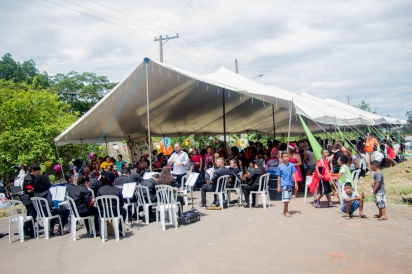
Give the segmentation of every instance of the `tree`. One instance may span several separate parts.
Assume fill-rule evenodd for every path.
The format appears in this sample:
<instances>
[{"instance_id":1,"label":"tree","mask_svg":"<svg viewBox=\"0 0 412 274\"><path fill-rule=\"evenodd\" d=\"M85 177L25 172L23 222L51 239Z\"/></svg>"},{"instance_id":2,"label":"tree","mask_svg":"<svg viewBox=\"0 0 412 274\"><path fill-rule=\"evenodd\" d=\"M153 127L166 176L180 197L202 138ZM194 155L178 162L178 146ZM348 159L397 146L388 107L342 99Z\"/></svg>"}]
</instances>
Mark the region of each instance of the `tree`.
<instances>
[{"instance_id":1,"label":"tree","mask_svg":"<svg viewBox=\"0 0 412 274\"><path fill-rule=\"evenodd\" d=\"M44 90L34 89L29 85L25 84L20 84L0 79L0 152L0 173L3 174L9 171L11 165L26 163L30 164L36 162L40 164L46 160L53 161L57 158L53 139L74 122L76 121L77 114L70 111L70 105L61 101L57 95ZM73 152L69 156L80 156L81 147L77 146L77 148L70 148Z\"/></svg>"},{"instance_id":2,"label":"tree","mask_svg":"<svg viewBox=\"0 0 412 274\"><path fill-rule=\"evenodd\" d=\"M110 82L106 76L98 76L94 73L85 72L81 74L73 71L67 74L58 74L52 77L51 78L52 85L51 90L57 93L63 101L71 105L71 110L77 112L81 115L85 113L105 95L109 91L118 84Z\"/></svg>"},{"instance_id":3,"label":"tree","mask_svg":"<svg viewBox=\"0 0 412 274\"><path fill-rule=\"evenodd\" d=\"M11 80L17 83L26 83L31 84L36 76L39 75L39 72L34 61L32 59L25 61L21 64L17 62L12 58L11 54L7 53L1 58L0 63L0 78L7 80Z\"/></svg>"},{"instance_id":4,"label":"tree","mask_svg":"<svg viewBox=\"0 0 412 274\"><path fill-rule=\"evenodd\" d=\"M373 111L369 103L367 103L363 100L362 99L361 104L353 105L353 106L369 112L376 114L377 113L377 109L376 107Z\"/></svg>"}]
</instances>

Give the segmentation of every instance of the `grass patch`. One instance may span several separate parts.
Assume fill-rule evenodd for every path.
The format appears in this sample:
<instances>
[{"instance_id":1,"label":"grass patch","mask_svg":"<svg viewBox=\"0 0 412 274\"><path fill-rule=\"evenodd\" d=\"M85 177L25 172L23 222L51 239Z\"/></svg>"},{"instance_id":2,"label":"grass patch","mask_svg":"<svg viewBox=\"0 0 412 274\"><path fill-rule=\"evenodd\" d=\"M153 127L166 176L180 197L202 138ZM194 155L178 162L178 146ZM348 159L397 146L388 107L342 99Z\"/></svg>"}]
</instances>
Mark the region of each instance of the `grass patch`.
<instances>
[{"instance_id":1,"label":"grass patch","mask_svg":"<svg viewBox=\"0 0 412 274\"><path fill-rule=\"evenodd\" d=\"M408 160L404 162L399 164L392 168L382 168L382 172L384 176L385 187L387 194L387 202L392 203L403 203L402 197L412 194L412 160ZM359 182L359 192L365 191L365 201L372 202L374 201L374 197L371 192L372 188L372 175L368 175Z\"/></svg>"}]
</instances>

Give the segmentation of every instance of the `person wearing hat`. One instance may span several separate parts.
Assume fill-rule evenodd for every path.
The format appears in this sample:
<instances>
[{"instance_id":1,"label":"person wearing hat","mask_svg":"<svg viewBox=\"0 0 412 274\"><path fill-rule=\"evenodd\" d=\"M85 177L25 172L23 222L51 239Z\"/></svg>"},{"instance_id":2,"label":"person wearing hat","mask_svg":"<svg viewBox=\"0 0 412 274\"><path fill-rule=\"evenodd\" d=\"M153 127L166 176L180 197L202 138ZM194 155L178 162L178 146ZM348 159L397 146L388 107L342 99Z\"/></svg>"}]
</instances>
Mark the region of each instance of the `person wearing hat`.
<instances>
[{"instance_id":1,"label":"person wearing hat","mask_svg":"<svg viewBox=\"0 0 412 274\"><path fill-rule=\"evenodd\" d=\"M302 181L302 176L300 168L301 164L302 166L302 161L300 156L297 152L296 150L297 148L295 143L289 143L288 150L289 158L289 162L293 164L295 167L296 171L295 176L296 176L296 180L298 183ZM292 198L296 198L298 188L294 188L293 194Z\"/></svg>"}]
</instances>

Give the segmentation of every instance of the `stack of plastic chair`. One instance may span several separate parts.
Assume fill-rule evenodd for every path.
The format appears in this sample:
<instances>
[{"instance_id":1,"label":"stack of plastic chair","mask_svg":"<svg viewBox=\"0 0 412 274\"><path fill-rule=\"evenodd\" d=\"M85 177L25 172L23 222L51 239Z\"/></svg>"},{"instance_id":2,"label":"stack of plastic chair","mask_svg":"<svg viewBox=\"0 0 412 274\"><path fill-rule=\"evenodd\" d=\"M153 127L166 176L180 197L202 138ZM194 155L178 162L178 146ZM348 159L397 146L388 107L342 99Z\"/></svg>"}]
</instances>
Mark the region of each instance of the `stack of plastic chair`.
<instances>
[{"instance_id":1,"label":"stack of plastic chair","mask_svg":"<svg viewBox=\"0 0 412 274\"><path fill-rule=\"evenodd\" d=\"M241 186L241 182L239 178L243 178L242 177L243 172L239 172L237 177L232 188L226 188L226 196L229 202L230 200L231 202L231 198L230 198L232 190L233 191L235 191L238 197L237 202L237 204L240 204L241 202L242 193Z\"/></svg>"},{"instance_id":2,"label":"stack of plastic chair","mask_svg":"<svg viewBox=\"0 0 412 274\"><path fill-rule=\"evenodd\" d=\"M5 204L7 207L9 215L9 243L11 243L11 238L12 234L11 229L13 223L17 223L20 242L24 242L24 223L27 222L32 222L33 230L35 230L34 220L31 216L27 216L24 211L24 206L22 202L20 201L13 200L9 201L6 201ZM20 215L18 211L17 207L20 207L21 213Z\"/></svg>"},{"instance_id":3,"label":"stack of plastic chair","mask_svg":"<svg viewBox=\"0 0 412 274\"><path fill-rule=\"evenodd\" d=\"M149 208L150 206L154 206L157 204L151 200L151 198L148 187L144 186L137 186L135 192L136 190L137 202L138 206L137 207L138 209L141 205L143 207L145 214L145 223L148 224L149 224ZM144 198L147 197L147 199Z\"/></svg>"},{"instance_id":4,"label":"stack of plastic chair","mask_svg":"<svg viewBox=\"0 0 412 274\"><path fill-rule=\"evenodd\" d=\"M119 241L119 222L121 222L123 230L122 232L123 238L125 235L125 226L123 218L120 212L120 208L119 197L112 195L103 195L105 196L100 196L96 198L95 203L98 209L101 223L100 227L101 227L102 242L105 242L105 237L106 239L108 234L107 227L107 221L113 221L113 226L115 231L115 235L116 241ZM113 206L116 205L117 212L113 212Z\"/></svg>"},{"instance_id":5,"label":"stack of plastic chair","mask_svg":"<svg viewBox=\"0 0 412 274\"><path fill-rule=\"evenodd\" d=\"M89 232L91 236L92 232L93 234L95 239L96 235L96 232L94 220L94 216L92 214L91 216L81 217L78 212L77 207L73 199L68 196L66 196L68 203L70 211L71 229L71 233L72 241L76 241L76 225L77 221L87 220L89 223L89 228L91 228Z\"/></svg>"},{"instance_id":6,"label":"stack of plastic chair","mask_svg":"<svg viewBox=\"0 0 412 274\"><path fill-rule=\"evenodd\" d=\"M226 194L227 191L226 190L228 179L231 177L228 175L224 175L220 177L219 177L216 184L216 188L214 192L208 192L209 194L209 200L211 195L218 195L219 199L220 206L222 209L223 211L224 205L223 198L223 194Z\"/></svg>"},{"instance_id":7,"label":"stack of plastic chair","mask_svg":"<svg viewBox=\"0 0 412 274\"><path fill-rule=\"evenodd\" d=\"M156 219L157 227L159 227L159 213L160 215L160 221L162 226L162 230L165 230L165 218L167 212L169 215L169 220L172 225L175 225L176 230L178 228L177 215L177 208L180 204L177 201L177 193L178 189L167 185L157 185L156 188L157 201L156 212Z\"/></svg>"},{"instance_id":8,"label":"stack of plastic chair","mask_svg":"<svg viewBox=\"0 0 412 274\"><path fill-rule=\"evenodd\" d=\"M37 238L39 238L39 224L38 220L42 218L44 229L45 239L49 239L50 220L57 218L58 218L60 225L62 235L64 234L63 229L62 222L60 216L61 215L54 215L54 216L51 214L47 199L39 197L32 197L34 198L30 198L34 206L37 213L37 224L36 226ZM53 229L55 228L50 228Z\"/></svg>"},{"instance_id":9,"label":"stack of plastic chair","mask_svg":"<svg viewBox=\"0 0 412 274\"><path fill-rule=\"evenodd\" d=\"M256 195L260 194L262 197L263 208L266 209L266 191L269 197L268 189L268 183L270 174L268 173L265 174L263 174L259 179L259 186L257 191L250 191L250 195L256 194L254 195ZM258 206L258 197L256 197L256 201L255 206ZM252 203L250 203L250 208L252 207ZM269 203L269 208L270 206L270 202ZM268 196L269 201L271 201L270 200Z\"/></svg>"}]
</instances>

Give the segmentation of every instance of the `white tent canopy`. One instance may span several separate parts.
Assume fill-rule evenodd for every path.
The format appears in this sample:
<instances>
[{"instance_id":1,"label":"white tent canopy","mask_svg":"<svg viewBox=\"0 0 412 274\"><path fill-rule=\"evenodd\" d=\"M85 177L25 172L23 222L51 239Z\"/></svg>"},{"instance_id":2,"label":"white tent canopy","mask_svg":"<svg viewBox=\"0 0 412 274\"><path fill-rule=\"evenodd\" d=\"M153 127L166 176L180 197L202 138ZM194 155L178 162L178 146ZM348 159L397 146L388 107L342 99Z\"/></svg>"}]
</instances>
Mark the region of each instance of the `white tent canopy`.
<instances>
[{"instance_id":1,"label":"white tent canopy","mask_svg":"<svg viewBox=\"0 0 412 274\"><path fill-rule=\"evenodd\" d=\"M324 131L316 123L340 125L370 123L367 119L361 119L359 114L323 104L312 98L306 98L282 89L272 86L267 87L235 73L225 68L221 68L213 73L205 75L199 75L151 60L148 60L148 87L150 103L150 131L152 136L163 136L212 135L224 133L223 121L226 121L226 134L253 132L281 136L286 136L289 128L290 107L293 101L296 111L292 109L293 117L291 131L291 135L299 135L304 133L303 129L295 114L300 114L308 118L307 124L312 132L320 132ZM107 94L85 114L66 130L53 140L58 145L88 143L95 143L102 137L105 142L121 140L147 135L147 130L146 63L142 62L124 81L120 83Z\"/></svg>"}]
</instances>

